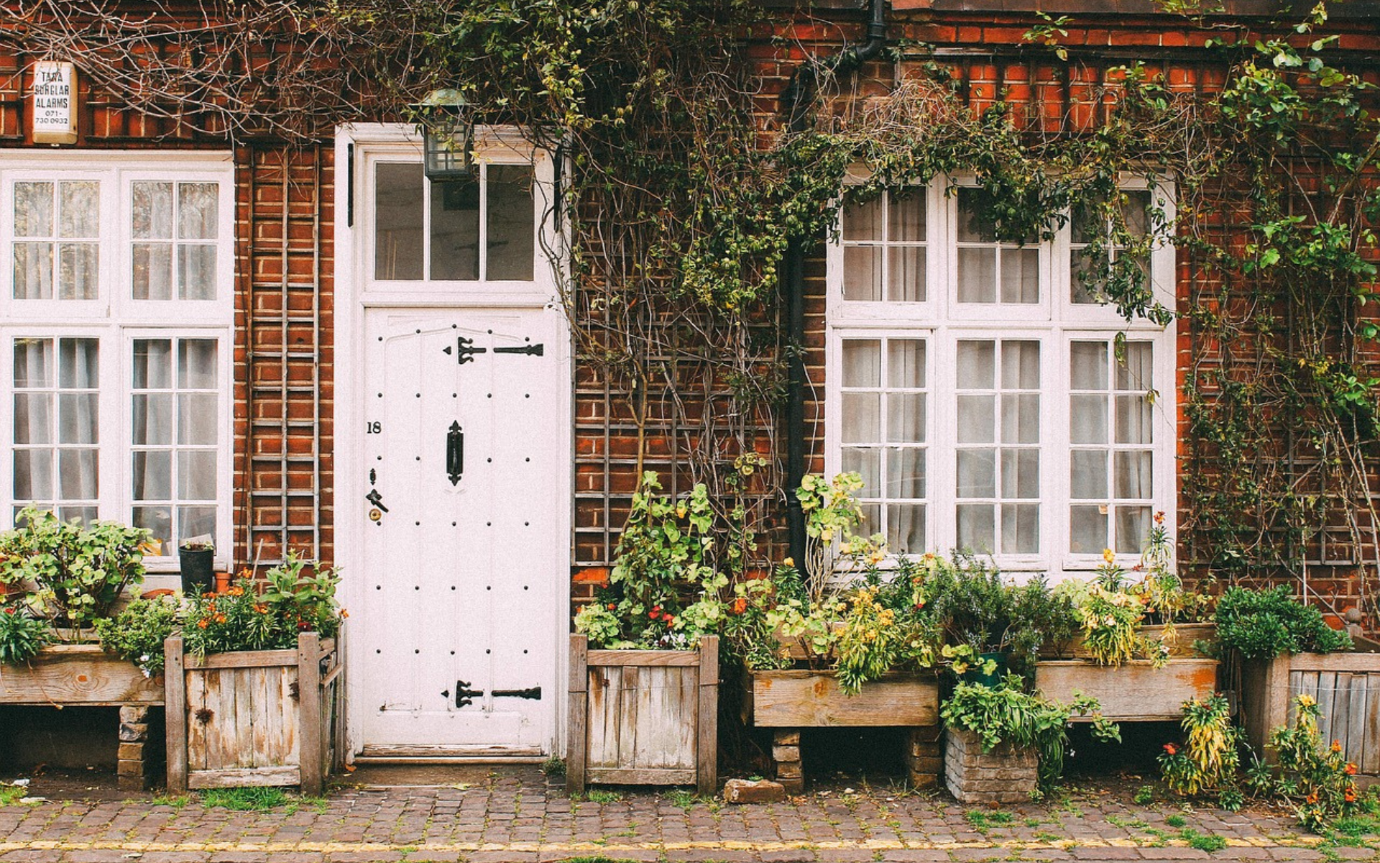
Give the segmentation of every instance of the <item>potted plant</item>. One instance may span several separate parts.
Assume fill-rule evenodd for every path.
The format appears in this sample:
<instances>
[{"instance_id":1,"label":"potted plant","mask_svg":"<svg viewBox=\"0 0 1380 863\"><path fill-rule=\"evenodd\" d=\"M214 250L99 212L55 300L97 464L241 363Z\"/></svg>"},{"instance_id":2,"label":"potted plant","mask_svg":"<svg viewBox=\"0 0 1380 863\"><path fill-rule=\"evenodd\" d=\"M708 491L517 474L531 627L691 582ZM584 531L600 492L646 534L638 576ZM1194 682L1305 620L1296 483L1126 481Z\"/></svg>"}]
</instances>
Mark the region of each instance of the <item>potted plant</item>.
<instances>
[{"instance_id":1,"label":"potted plant","mask_svg":"<svg viewBox=\"0 0 1380 863\"><path fill-rule=\"evenodd\" d=\"M195 595L215 591L214 557L215 551L214 544L208 538L185 541L179 548L179 565L182 591L188 595Z\"/></svg>"},{"instance_id":2,"label":"potted plant","mask_svg":"<svg viewBox=\"0 0 1380 863\"><path fill-rule=\"evenodd\" d=\"M725 614L720 592L728 585L726 551L713 534L716 515L703 483L679 499L661 495L656 473L646 472L633 499L629 517L621 535L607 587L576 614L570 650L571 682L566 776L568 786L579 792L588 782L663 785L696 784L702 794L713 794L717 785L717 724L718 632ZM757 463L739 460L739 471L753 469Z\"/></svg>"},{"instance_id":3,"label":"potted plant","mask_svg":"<svg viewBox=\"0 0 1380 863\"><path fill-rule=\"evenodd\" d=\"M1053 699L1069 700L1081 691L1100 699L1106 717L1120 721L1176 721L1184 701L1209 698L1217 689L1218 661L1207 654L1211 628L1197 623L1208 616L1210 597L1186 590L1171 566L1171 544L1161 514L1157 514L1140 564L1130 573L1120 566L1109 549L1092 582L1065 581L1054 593L1067 596L1076 610L1080 633L1066 648L1055 643L1035 665L1035 687Z\"/></svg>"},{"instance_id":4,"label":"potted plant","mask_svg":"<svg viewBox=\"0 0 1380 863\"><path fill-rule=\"evenodd\" d=\"M1219 643L1222 655L1239 666L1239 700L1247 741L1270 764L1279 758L1270 738L1273 729L1287 726L1297 713L1291 705L1294 695L1307 695L1318 704L1318 731L1327 741L1338 741L1347 760L1357 765L1362 777L1380 777L1380 729L1368 718L1380 714L1380 689L1371 684L1380 674L1380 644L1329 627L1319 609L1299 602L1287 585L1258 590L1232 585L1219 598L1216 614Z\"/></svg>"},{"instance_id":5,"label":"potted plant","mask_svg":"<svg viewBox=\"0 0 1380 863\"><path fill-rule=\"evenodd\" d=\"M141 583L144 574L143 559L149 532L109 522L63 522L50 512L32 506L18 513L16 529L0 534L0 584L6 589L0 612L0 704L79 706L120 706L121 748L117 766L120 787L133 790L142 789L150 776L151 760L145 758L149 707L163 703L163 681L151 678L129 663L106 653L95 641L94 627L106 621L128 587Z\"/></svg>"},{"instance_id":6,"label":"potted plant","mask_svg":"<svg viewBox=\"0 0 1380 863\"><path fill-rule=\"evenodd\" d=\"M282 563L267 570L262 580L243 578L224 593L203 593L187 598L175 614L180 628L163 643L166 685L168 784L170 791L241 785L300 785L305 794L319 794L334 760L338 678L343 669L336 641L346 614L335 599L340 571L288 553ZM168 600L156 600L119 618L102 632L116 649L144 665L148 644L166 624ZM243 720L253 716L267 717L252 727Z\"/></svg>"},{"instance_id":7,"label":"potted plant","mask_svg":"<svg viewBox=\"0 0 1380 863\"><path fill-rule=\"evenodd\" d=\"M940 710L945 726L945 786L962 803L997 804L1025 802L1050 790L1062 774L1064 754L1068 744L1067 729L1071 717L1076 715L1091 720L1094 737L1101 740L1120 742L1119 727L1102 717L1097 700L1080 696L1067 705L1025 691L1021 678L1013 673L994 686L960 682Z\"/></svg>"}]
</instances>

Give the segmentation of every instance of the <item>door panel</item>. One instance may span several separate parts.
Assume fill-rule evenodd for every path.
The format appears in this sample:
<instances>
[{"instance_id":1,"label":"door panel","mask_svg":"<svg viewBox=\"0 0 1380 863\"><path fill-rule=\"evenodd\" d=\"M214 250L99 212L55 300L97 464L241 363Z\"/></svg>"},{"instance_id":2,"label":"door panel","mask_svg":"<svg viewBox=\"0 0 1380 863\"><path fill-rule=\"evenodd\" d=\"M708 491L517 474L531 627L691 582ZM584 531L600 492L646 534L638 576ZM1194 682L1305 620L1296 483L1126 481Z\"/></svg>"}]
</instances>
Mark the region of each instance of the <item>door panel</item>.
<instances>
[{"instance_id":1,"label":"door panel","mask_svg":"<svg viewBox=\"0 0 1380 863\"><path fill-rule=\"evenodd\" d=\"M561 412L557 315L549 310L375 310L367 311L364 391L366 499L349 503L366 509L363 629L363 742L366 747L468 747L546 749L552 737L556 701L557 583L561 549L559 495L552 494L571 423Z\"/></svg>"}]
</instances>

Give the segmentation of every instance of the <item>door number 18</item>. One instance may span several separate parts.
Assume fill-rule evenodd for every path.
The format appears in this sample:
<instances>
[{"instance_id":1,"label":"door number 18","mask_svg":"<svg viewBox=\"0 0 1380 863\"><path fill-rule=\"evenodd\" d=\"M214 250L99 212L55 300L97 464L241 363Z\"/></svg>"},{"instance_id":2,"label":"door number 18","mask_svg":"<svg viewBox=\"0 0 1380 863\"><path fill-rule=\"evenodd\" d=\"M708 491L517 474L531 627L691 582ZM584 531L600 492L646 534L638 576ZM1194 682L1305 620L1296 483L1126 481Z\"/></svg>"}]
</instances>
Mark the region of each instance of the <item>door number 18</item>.
<instances>
[{"instance_id":1,"label":"door number 18","mask_svg":"<svg viewBox=\"0 0 1380 863\"><path fill-rule=\"evenodd\" d=\"M381 434L381 422L378 421L366 422L366 434Z\"/></svg>"}]
</instances>

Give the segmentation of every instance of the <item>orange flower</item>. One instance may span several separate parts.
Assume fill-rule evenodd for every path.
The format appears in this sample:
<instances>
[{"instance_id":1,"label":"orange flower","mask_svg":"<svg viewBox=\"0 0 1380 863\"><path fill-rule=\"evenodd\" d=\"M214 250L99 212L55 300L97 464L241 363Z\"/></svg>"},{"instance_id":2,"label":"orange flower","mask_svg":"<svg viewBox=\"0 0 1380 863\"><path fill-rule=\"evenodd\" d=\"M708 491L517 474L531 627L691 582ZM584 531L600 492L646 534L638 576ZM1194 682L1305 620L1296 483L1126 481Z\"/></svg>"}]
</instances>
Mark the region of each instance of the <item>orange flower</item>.
<instances>
[{"instance_id":1,"label":"orange flower","mask_svg":"<svg viewBox=\"0 0 1380 863\"><path fill-rule=\"evenodd\" d=\"M1339 741L1334 740L1331 745L1331 751L1334 753L1338 753L1342 751L1342 747Z\"/></svg>"},{"instance_id":2,"label":"orange flower","mask_svg":"<svg viewBox=\"0 0 1380 863\"><path fill-rule=\"evenodd\" d=\"M1163 748L1166 754L1170 756L1176 755L1177 749L1175 745L1171 743L1166 743Z\"/></svg>"},{"instance_id":3,"label":"orange flower","mask_svg":"<svg viewBox=\"0 0 1380 863\"><path fill-rule=\"evenodd\" d=\"M244 588L238 586L231 588L227 593L231 596L242 596L244 593Z\"/></svg>"},{"instance_id":4,"label":"orange flower","mask_svg":"<svg viewBox=\"0 0 1380 863\"><path fill-rule=\"evenodd\" d=\"M1353 763L1348 763L1345 767L1345 773L1349 776L1353 776L1357 774L1358 770L1357 766Z\"/></svg>"},{"instance_id":5,"label":"orange flower","mask_svg":"<svg viewBox=\"0 0 1380 863\"><path fill-rule=\"evenodd\" d=\"M226 622L226 618L225 614L221 613L217 613L214 617L215 623L222 623Z\"/></svg>"},{"instance_id":6,"label":"orange flower","mask_svg":"<svg viewBox=\"0 0 1380 863\"><path fill-rule=\"evenodd\" d=\"M1347 803L1354 803L1357 797L1355 789L1353 786L1348 786L1343 797Z\"/></svg>"},{"instance_id":7,"label":"orange flower","mask_svg":"<svg viewBox=\"0 0 1380 863\"><path fill-rule=\"evenodd\" d=\"M342 619L348 619L349 615L348 610L342 608L340 611L340 615Z\"/></svg>"},{"instance_id":8,"label":"orange flower","mask_svg":"<svg viewBox=\"0 0 1380 863\"><path fill-rule=\"evenodd\" d=\"M255 612L261 614L265 614L269 611L266 605L261 603L255 603L254 608Z\"/></svg>"},{"instance_id":9,"label":"orange flower","mask_svg":"<svg viewBox=\"0 0 1380 863\"><path fill-rule=\"evenodd\" d=\"M209 624L209 619L203 618L198 621L197 626L201 629L206 629Z\"/></svg>"},{"instance_id":10,"label":"orange flower","mask_svg":"<svg viewBox=\"0 0 1380 863\"><path fill-rule=\"evenodd\" d=\"M747 610L747 598L739 596L735 599L733 605L733 613L736 615L741 615Z\"/></svg>"},{"instance_id":11,"label":"orange flower","mask_svg":"<svg viewBox=\"0 0 1380 863\"><path fill-rule=\"evenodd\" d=\"M1318 801L1318 796L1316 792L1313 792L1306 796L1306 802L1309 804L1316 804Z\"/></svg>"}]
</instances>

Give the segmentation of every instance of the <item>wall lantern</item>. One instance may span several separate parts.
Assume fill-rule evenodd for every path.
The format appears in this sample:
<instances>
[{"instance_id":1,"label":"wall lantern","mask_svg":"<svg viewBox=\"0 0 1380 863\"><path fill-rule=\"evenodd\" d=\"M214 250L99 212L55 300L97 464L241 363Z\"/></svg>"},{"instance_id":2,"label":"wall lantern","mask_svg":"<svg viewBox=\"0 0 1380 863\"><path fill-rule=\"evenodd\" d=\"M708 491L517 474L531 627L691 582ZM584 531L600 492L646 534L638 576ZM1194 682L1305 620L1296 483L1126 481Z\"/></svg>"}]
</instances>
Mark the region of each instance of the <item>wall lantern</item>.
<instances>
[{"instance_id":1,"label":"wall lantern","mask_svg":"<svg viewBox=\"0 0 1380 863\"><path fill-rule=\"evenodd\" d=\"M416 108L423 134L424 170L426 177L432 181L443 182L469 179L474 171L472 150L474 129L469 103L460 91L455 89L441 89L430 92Z\"/></svg>"}]
</instances>

